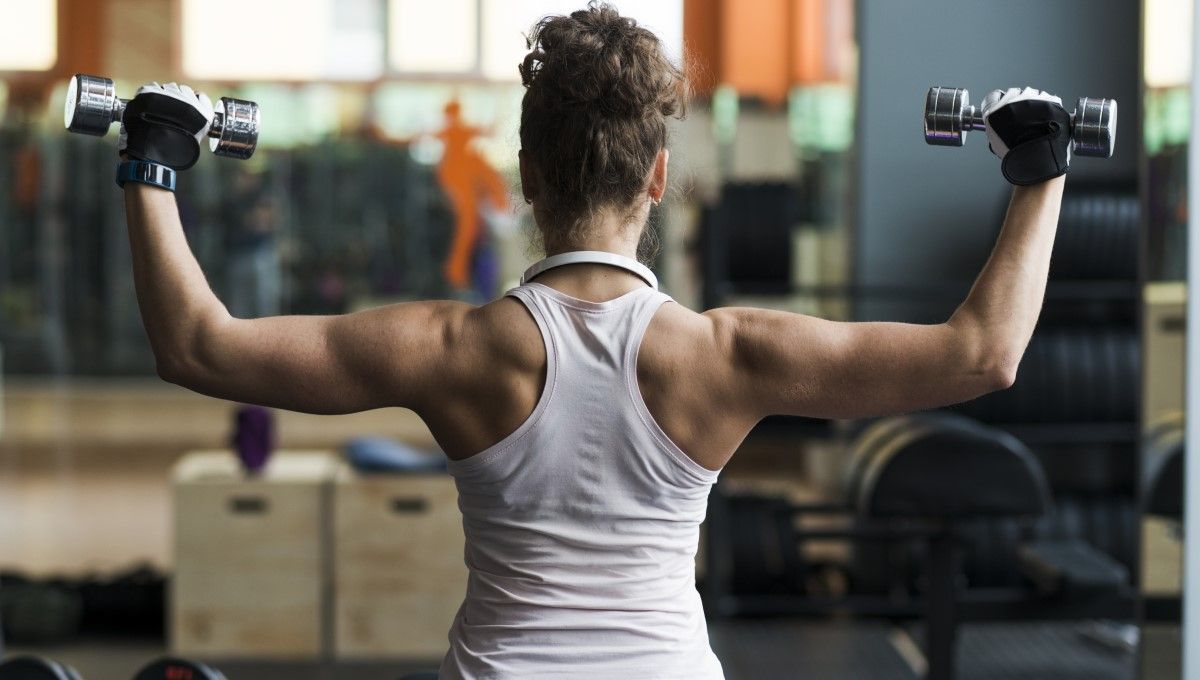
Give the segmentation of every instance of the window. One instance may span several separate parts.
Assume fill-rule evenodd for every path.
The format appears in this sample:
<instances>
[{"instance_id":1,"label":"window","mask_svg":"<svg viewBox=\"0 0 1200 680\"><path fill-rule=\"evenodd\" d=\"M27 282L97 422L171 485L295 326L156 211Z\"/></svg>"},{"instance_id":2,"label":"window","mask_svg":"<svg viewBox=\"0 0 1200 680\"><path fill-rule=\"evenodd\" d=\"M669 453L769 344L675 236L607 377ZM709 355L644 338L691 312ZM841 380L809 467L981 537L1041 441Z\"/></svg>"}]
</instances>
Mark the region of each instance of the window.
<instances>
[{"instance_id":1,"label":"window","mask_svg":"<svg viewBox=\"0 0 1200 680\"><path fill-rule=\"evenodd\" d=\"M0 71L44 71L53 67L57 58L57 0L0 0L0 57Z\"/></svg>"},{"instance_id":2,"label":"window","mask_svg":"<svg viewBox=\"0 0 1200 680\"><path fill-rule=\"evenodd\" d=\"M585 4L580 0L481 0L483 29L481 38L482 54L482 75L488 79L514 81L520 79L517 67L528 51L524 38L536 21L549 14L566 14L579 9ZM638 22L654 31L664 43L667 53L678 61L682 53L683 31L683 0L617 0L613 3L622 14L635 18Z\"/></svg>"},{"instance_id":3,"label":"window","mask_svg":"<svg viewBox=\"0 0 1200 680\"><path fill-rule=\"evenodd\" d=\"M477 0L439 0L435 4L424 0L390 0L388 15L389 65L394 71L412 73L461 74L475 72L477 64L477 43L478 23Z\"/></svg>"},{"instance_id":4,"label":"window","mask_svg":"<svg viewBox=\"0 0 1200 680\"><path fill-rule=\"evenodd\" d=\"M372 79L381 75L383 46L382 7L378 0L182 0L183 52L183 69L188 76L203 79L264 80L353 80ZM244 35L241 26L261 27L251 35ZM229 20L236 16L236 25Z\"/></svg>"},{"instance_id":5,"label":"window","mask_svg":"<svg viewBox=\"0 0 1200 680\"><path fill-rule=\"evenodd\" d=\"M191 78L218 80L373 80L387 73L394 76L454 76L506 82L519 81L517 66L527 51L524 37L537 20L549 14L569 13L585 5L582 0L328 0L182 0L183 70ZM672 58L678 59L682 51L683 0L616 0L617 8L658 33ZM239 26L271 27L255 32L252 39L240 40ZM228 17L237 17L236 26Z\"/></svg>"},{"instance_id":6,"label":"window","mask_svg":"<svg viewBox=\"0 0 1200 680\"><path fill-rule=\"evenodd\" d=\"M1192 48L1193 0L1147 0L1144 4L1143 44L1144 48L1144 74L1146 86L1153 88L1169 87L1189 84L1191 78Z\"/></svg>"}]
</instances>

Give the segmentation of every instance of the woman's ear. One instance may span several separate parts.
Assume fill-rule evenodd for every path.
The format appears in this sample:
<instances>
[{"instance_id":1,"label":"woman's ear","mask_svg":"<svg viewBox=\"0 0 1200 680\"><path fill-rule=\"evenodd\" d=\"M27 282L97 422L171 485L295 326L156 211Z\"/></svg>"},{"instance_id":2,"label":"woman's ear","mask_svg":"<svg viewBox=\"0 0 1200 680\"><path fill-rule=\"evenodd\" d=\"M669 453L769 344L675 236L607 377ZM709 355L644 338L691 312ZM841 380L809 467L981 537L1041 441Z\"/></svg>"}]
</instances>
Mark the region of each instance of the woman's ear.
<instances>
[{"instance_id":1,"label":"woman's ear","mask_svg":"<svg viewBox=\"0 0 1200 680\"><path fill-rule=\"evenodd\" d=\"M526 203L529 204L536 200L540 189L537 178L537 174L527 153L523 149L518 152L520 178L523 197Z\"/></svg>"},{"instance_id":2,"label":"woman's ear","mask_svg":"<svg viewBox=\"0 0 1200 680\"><path fill-rule=\"evenodd\" d=\"M668 174L667 170L669 159L669 152L665 147L657 153L651 172L647 190L648 194L653 203L658 204L662 199L666 191Z\"/></svg>"}]
</instances>

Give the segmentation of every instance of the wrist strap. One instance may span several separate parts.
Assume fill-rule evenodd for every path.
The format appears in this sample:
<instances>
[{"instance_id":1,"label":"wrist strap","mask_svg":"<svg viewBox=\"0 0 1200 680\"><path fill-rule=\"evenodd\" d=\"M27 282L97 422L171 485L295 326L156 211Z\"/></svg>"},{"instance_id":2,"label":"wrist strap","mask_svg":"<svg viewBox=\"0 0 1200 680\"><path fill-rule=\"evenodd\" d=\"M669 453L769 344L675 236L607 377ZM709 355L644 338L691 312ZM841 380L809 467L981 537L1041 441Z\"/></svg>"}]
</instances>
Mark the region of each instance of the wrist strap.
<instances>
[{"instance_id":1,"label":"wrist strap","mask_svg":"<svg viewBox=\"0 0 1200 680\"><path fill-rule=\"evenodd\" d=\"M176 171L167 166L153 162L138 160L127 160L118 164L116 176L116 182L119 187L124 187L126 182L131 181L150 185L171 191L175 191L176 183Z\"/></svg>"}]
</instances>

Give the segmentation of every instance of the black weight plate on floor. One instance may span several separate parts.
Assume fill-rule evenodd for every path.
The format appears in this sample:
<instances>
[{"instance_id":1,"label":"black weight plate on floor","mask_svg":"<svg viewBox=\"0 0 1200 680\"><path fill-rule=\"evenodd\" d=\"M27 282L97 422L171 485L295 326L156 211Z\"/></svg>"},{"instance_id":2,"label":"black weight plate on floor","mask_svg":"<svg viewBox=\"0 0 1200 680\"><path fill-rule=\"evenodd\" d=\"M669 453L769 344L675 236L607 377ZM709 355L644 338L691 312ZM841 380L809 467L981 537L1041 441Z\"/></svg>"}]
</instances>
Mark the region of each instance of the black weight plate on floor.
<instances>
[{"instance_id":1,"label":"black weight plate on floor","mask_svg":"<svg viewBox=\"0 0 1200 680\"><path fill-rule=\"evenodd\" d=\"M23 656L10 659L0 664L0 680L78 680L79 676L70 667L48 659L32 656Z\"/></svg>"}]
</instances>

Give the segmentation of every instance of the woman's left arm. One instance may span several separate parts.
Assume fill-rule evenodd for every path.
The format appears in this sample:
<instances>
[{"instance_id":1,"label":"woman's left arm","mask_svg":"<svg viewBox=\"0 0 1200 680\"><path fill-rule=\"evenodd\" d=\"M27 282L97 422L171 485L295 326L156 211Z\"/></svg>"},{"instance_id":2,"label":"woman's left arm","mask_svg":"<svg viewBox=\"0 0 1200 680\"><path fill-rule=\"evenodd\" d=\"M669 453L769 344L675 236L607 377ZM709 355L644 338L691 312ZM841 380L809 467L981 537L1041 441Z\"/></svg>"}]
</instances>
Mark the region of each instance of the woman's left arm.
<instances>
[{"instance_id":1,"label":"woman's left arm","mask_svg":"<svg viewBox=\"0 0 1200 680\"><path fill-rule=\"evenodd\" d=\"M173 192L129 181L124 190L136 290L141 316L155 356L158 374L166 380L214 397L314 413L346 413L388 406L416 407L445 398L453 348L463 349L459 339L472 306L455 302L413 302L341 316L287 316L252 319L233 319L211 289L186 241Z\"/></svg>"}]
</instances>

